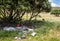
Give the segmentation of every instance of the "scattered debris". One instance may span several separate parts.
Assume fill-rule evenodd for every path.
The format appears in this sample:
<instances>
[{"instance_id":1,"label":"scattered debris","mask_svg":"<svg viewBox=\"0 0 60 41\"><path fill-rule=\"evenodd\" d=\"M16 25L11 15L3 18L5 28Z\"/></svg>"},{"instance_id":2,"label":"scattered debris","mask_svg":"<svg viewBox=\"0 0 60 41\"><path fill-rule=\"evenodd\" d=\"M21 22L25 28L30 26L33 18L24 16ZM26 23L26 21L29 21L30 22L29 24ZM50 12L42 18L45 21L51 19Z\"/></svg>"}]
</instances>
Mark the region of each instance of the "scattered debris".
<instances>
[{"instance_id":1,"label":"scattered debris","mask_svg":"<svg viewBox=\"0 0 60 41\"><path fill-rule=\"evenodd\" d=\"M17 29L13 27L4 27L3 30L9 31L13 31L11 30L15 31Z\"/></svg>"},{"instance_id":2,"label":"scattered debris","mask_svg":"<svg viewBox=\"0 0 60 41\"><path fill-rule=\"evenodd\" d=\"M13 38L16 39L18 39L18 37Z\"/></svg>"},{"instance_id":3,"label":"scattered debris","mask_svg":"<svg viewBox=\"0 0 60 41\"><path fill-rule=\"evenodd\" d=\"M19 30L18 36L13 39L25 39L27 36L27 34L31 34L29 35L34 36L36 35L36 31L35 33L34 30L35 29L29 28L26 26L22 26L18 27L5 27L2 29L7 31L11 31L15 30L13 31ZM19 25L18 24L18 26L19 26Z\"/></svg>"},{"instance_id":4,"label":"scattered debris","mask_svg":"<svg viewBox=\"0 0 60 41\"><path fill-rule=\"evenodd\" d=\"M27 29L29 28L25 26L21 26L19 27L15 27L20 30L20 29L23 30Z\"/></svg>"},{"instance_id":5,"label":"scattered debris","mask_svg":"<svg viewBox=\"0 0 60 41\"><path fill-rule=\"evenodd\" d=\"M36 32L32 32L31 35L34 36L36 35Z\"/></svg>"},{"instance_id":6,"label":"scattered debris","mask_svg":"<svg viewBox=\"0 0 60 41\"><path fill-rule=\"evenodd\" d=\"M16 29L18 29L19 30L24 28L21 27L16 27Z\"/></svg>"},{"instance_id":7,"label":"scattered debris","mask_svg":"<svg viewBox=\"0 0 60 41\"><path fill-rule=\"evenodd\" d=\"M22 25L18 24L17 23L17 27L20 27Z\"/></svg>"},{"instance_id":8,"label":"scattered debris","mask_svg":"<svg viewBox=\"0 0 60 41\"><path fill-rule=\"evenodd\" d=\"M21 40L21 37L18 37L19 40Z\"/></svg>"},{"instance_id":9,"label":"scattered debris","mask_svg":"<svg viewBox=\"0 0 60 41\"><path fill-rule=\"evenodd\" d=\"M33 32L34 30L30 28L28 28L29 33L30 32Z\"/></svg>"},{"instance_id":10,"label":"scattered debris","mask_svg":"<svg viewBox=\"0 0 60 41\"><path fill-rule=\"evenodd\" d=\"M23 34L21 38L21 39L25 39L27 37Z\"/></svg>"},{"instance_id":11,"label":"scattered debris","mask_svg":"<svg viewBox=\"0 0 60 41\"><path fill-rule=\"evenodd\" d=\"M17 37L13 38L16 39L17 41L17 39L21 40L21 37Z\"/></svg>"}]
</instances>

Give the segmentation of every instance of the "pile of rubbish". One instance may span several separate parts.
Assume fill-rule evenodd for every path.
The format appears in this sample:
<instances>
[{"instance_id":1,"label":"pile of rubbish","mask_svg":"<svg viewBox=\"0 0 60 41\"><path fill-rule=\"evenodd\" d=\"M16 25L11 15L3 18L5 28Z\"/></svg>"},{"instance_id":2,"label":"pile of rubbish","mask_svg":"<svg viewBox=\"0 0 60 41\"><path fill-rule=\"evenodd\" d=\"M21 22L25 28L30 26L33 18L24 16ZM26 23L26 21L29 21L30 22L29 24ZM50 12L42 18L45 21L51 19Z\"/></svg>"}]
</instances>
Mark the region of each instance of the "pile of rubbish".
<instances>
[{"instance_id":1,"label":"pile of rubbish","mask_svg":"<svg viewBox=\"0 0 60 41\"><path fill-rule=\"evenodd\" d=\"M30 33L31 36L35 36L36 34L37 33L33 30L35 29L29 28L26 26L21 26L19 27L4 27L3 30L10 31L14 31L19 30L19 31L18 35L20 36L17 36L13 39L22 39L26 38L28 33Z\"/></svg>"}]
</instances>

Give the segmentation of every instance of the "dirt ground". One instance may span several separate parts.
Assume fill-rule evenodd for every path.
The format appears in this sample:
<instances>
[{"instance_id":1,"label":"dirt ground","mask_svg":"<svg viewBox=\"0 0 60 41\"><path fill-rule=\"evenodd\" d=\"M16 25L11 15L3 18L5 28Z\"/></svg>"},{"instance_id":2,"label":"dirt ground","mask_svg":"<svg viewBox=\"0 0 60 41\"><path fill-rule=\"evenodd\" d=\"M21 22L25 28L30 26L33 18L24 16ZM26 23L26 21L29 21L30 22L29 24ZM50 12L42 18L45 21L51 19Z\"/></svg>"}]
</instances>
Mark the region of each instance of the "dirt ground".
<instances>
[{"instance_id":1,"label":"dirt ground","mask_svg":"<svg viewBox=\"0 0 60 41\"><path fill-rule=\"evenodd\" d=\"M49 13L44 13L44 12L39 15L41 15L41 19L40 17L37 17L38 20L43 19L45 19L47 21L56 22L60 22L60 16L58 17L54 16L56 15L52 15Z\"/></svg>"}]
</instances>

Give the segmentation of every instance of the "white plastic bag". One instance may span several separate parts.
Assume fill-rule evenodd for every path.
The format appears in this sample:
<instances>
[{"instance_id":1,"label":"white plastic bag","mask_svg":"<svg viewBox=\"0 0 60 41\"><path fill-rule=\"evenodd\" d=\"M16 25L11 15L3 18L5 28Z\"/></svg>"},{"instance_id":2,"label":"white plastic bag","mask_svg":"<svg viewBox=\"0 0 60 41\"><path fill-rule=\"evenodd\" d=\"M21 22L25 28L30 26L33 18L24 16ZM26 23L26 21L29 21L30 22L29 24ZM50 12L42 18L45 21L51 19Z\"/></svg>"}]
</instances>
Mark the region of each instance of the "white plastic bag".
<instances>
[{"instance_id":1,"label":"white plastic bag","mask_svg":"<svg viewBox=\"0 0 60 41\"><path fill-rule=\"evenodd\" d=\"M31 35L34 36L36 35L36 32L32 32Z\"/></svg>"},{"instance_id":2,"label":"white plastic bag","mask_svg":"<svg viewBox=\"0 0 60 41\"><path fill-rule=\"evenodd\" d=\"M3 30L10 31L14 30L15 32L16 28L12 27L4 27Z\"/></svg>"}]
</instances>

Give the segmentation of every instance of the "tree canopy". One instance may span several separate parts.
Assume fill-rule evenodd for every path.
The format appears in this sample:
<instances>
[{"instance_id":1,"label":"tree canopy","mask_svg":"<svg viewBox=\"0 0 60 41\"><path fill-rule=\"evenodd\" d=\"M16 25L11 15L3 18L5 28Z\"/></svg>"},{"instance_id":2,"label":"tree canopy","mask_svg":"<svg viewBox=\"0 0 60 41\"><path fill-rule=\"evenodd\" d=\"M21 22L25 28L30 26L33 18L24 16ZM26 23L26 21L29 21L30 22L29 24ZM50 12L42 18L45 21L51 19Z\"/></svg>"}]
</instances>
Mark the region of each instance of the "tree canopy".
<instances>
[{"instance_id":1,"label":"tree canopy","mask_svg":"<svg viewBox=\"0 0 60 41\"><path fill-rule=\"evenodd\" d=\"M0 0L0 13L1 17L0 15L0 20L7 22L13 22L17 20L21 20L22 18L26 12L28 13L32 13L30 19L30 20L34 17L38 15L41 11L44 11L49 12L51 10L51 6L49 2L47 1L49 0Z\"/></svg>"}]
</instances>

